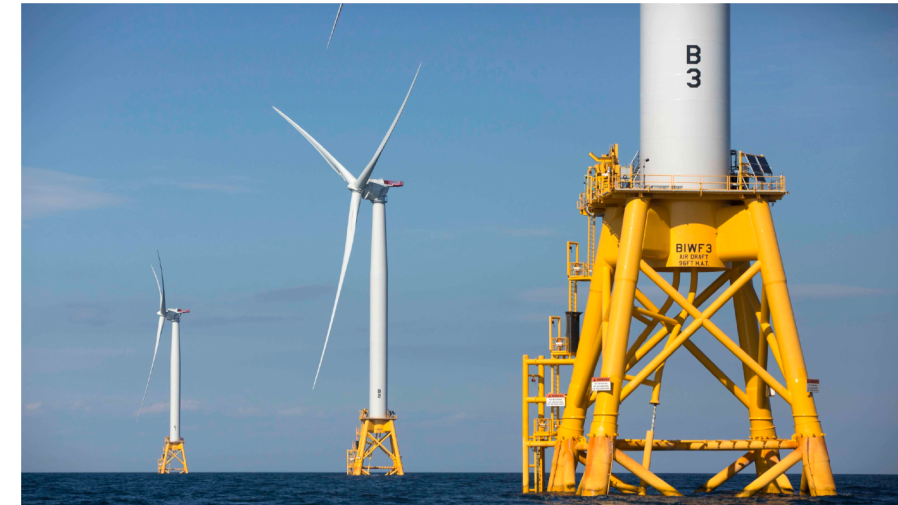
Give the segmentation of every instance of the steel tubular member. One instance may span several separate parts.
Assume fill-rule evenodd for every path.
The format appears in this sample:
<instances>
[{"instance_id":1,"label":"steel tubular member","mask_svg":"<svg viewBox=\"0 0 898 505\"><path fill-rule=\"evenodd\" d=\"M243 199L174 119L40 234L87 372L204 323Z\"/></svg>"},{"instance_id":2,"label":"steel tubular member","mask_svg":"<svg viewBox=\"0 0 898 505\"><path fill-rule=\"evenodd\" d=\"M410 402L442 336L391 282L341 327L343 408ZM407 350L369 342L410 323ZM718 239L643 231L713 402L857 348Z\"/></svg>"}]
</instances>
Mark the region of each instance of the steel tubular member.
<instances>
[{"instance_id":1,"label":"steel tubular member","mask_svg":"<svg viewBox=\"0 0 898 505\"><path fill-rule=\"evenodd\" d=\"M755 461L756 456L754 451L749 451L715 475L695 491L696 493L701 492L710 492L718 487L737 474L751 463Z\"/></svg>"},{"instance_id":2,"label":"steel tubular member","mask_svg":"<svg viewBox=\"0 0 898 505\"><path fill-rule=\"evenodd\" d=\"M617 433L619 408L624 377L625 358L636 286L640 272L640 265L649 204L649 198L639 197L628 200L625 209L612 295L608 329L601 367L601 376L610 378L612 391L598 394L595 402L593 422L591 426L586 468L584 472L581 494L587 496L604 495L608 493L613 454L612 442Z\"/></svg>"},{"instance_id":3,"label":"steel tubular member","mask_svg":"<svg viewBox=\"0 0 898 505\"><path fill-rule=\"evenodd\" d=\"M797 463L802 460L802 450L795 450L785 458L769 469L750 484L741 492L736 495L736 497L750 497L762 490L777 479L781 475Z\"/></svg>"},{"instance_id":4,"label":"steel tubular member","mask_svg":"<svg viewBox=\"0 0 898 505\"><path fill-rule=\"evenodd\" d=\"M666 496L683 496L681 493L653 473L646 469L634 460L618 449L614 450L614 460L626 469Z\"/></svg>"},{"instance_id":5,"label":"steel tubular member","mask_svg":"<svg viewBox=\"0 0 898 505\"><path fill-rule=\"evenodd\" d=\"M771 449L795 449L799 447L799 442L781 439L779 440L653 440L652 445L653 451L703 451L707 450L720 451L737 451ZM614 444L616 449L627 451L643 451L645 446L645 440L639 439L618 439Z\"/></svg>"},{"instance_id":6,"label":"steel tubular member","mask_svg":"<svg viewBox=\"0 0 898 505\"><path fill-rule=\"evenodd\" d=\"M752 276L756 273L759 266L751 268L743 274L703 312L699 312L694 306L686 301L681 294L676 291L656 272L648 264L641 261L642 271L660 288L674 298L676 302L689 311L695 319L686 329L678 335L676 339L640 371L621 393L621 399L628 397L640 382L645 379L675 351L702 326L705 321L716 313L733 295L743 285L751 280Z\"/></svg>"},{"instance_id":7,"label":"steel tubular member","mask_svg":"<svg viewBox=\"0 0 898 505\"><path fill-rule=\"evenodd\" d=\"M823 433L812 394L807 392L807 374L775 230L768 202L759 198L750 200L747 204L758 247L758 263L762 264L763 286L769 303L771 319L775 328L784 371L792 398L791 402L795 433L805 441L802 453L804 473L807 477L808 491L813 496L828 496L837 494ZM786 461L782 460L775 468Z\"/></svg>"},{"instance_id":8,"label":"steel tubular member","mask_svg":"<svg viewBox=\"0 0 898 505\"><path fill-rule=\"evenodd\" d=\"M626 368L631 368L631 361L635 363L637 351L641 350L641 347L651 333L657 326L661 322L658 320L653 320L640 334L628 350L625 359L628 364ZM662 307L661 309L656 311L661 314L665 314L674 301L669 296L668 299ZM660 338L661 338L668 333L669 329L663 326L659 333L664 332ZM676 272L674 279L674 286L678 286L679 272Z\"/></svg>"},{"instance_id":9,"label":"steel tubular member","mask_svg":"<svg viewBox=\"0 0 898 505\"><path fill-rule=\"evenodd\" d=\"M766 295L762 289L762 300L759 302L753 287L750 286L747 297L759 323L761 332L764 336L769 347L774 356L781 373L786 381L790 381L783 368L782 360L776 338L769 321L769 305L767 301Z\"/></svg>"},{"instance_id":10,"label":"steel tubular member","mask_svg":"<svg viewBox=\"0 0 898 505\"><path fill-rule=\"evenodd\" d=\"M693 304L693 296L694 298L694 306L699 307L707 301L732 275L731 270L723 273L697 296L695 296L698 276L696 275L692 277L689 296L686 300ZM664 327L644 345L637 350L632 352L628 352L627 365L626 369L629 370L654 348L668 333L670 328ZM684 321L688 314L684 309L677 318ZM678 291L678 285L676 281L672 287L674 291ZM678 281L678 277L676 274L673 280ZM637 347L634 342L634 349Z\"/></svg>"},{"instance_id":11,"label":"steel tubular member","mask_svg":"<svg viewBox=\"0 0 898 505\"><path fill-rule=\"evenodd\" d=\"M722 371L692 342L688 340L682 344L714 377L744 405L747 407L749 406L747 395Z\"/></svg>"},{"instance_id":12,"label":"steel tubular member","mask_svg":"<svg viewBox=\"0 0 898 505\"><path fill-rule=\"evenodd\" d=\"M642 271L663 290L671 295L696 320L676 339L676 345L672 345L669 353L667 348L651 362L647 369L656 362L661 363L702 325L709 332L739 359L748 366L757 374L773 389L777 391L787 403L791 403L791 393L777 381L772 376L719 329L710 319L722 306L726 302L736 294L740 288L748 282L762 267L760 260L744 272L737 280L733 281L729 288L702 313L686 300L677 292L656 272L649 265L643 261L641 265ZM629 395L635 387L634 383L630 383L623 396ZM637 378L642 376L645 371L638 373ZM660 356L664 356L664 360L659 360Z\"/></svg>"},{"instance_id":13,"label":"steel tubular member","mask_svg":"<svg viewBox=\"0 0 898 505\"><path fill-rule=\"evenodd\" d=\"M571 492L576 489L569 489L564 476L576 473L577 458L575 453L568 454L569 440L575 443L582 437L586 410L588 406L590 380L595 369L602 349L603 340L600 334L603 330L604 310L607 300L609 288L604 279L610 276L610 267L597 255L593 268L579 347L573 363L572 377L567 392L566 405L558 431L548 483L547 490L557 492ZM607 232L603 222L603 232Z\"/></svg>"}]
</instances>

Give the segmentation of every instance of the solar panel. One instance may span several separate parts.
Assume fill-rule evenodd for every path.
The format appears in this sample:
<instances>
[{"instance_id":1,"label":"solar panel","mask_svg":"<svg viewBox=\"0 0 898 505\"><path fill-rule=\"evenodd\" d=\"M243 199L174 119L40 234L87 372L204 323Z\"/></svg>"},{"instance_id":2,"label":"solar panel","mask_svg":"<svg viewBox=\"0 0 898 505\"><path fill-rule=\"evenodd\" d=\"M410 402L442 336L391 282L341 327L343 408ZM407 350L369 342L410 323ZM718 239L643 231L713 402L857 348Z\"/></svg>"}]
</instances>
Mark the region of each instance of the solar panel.
<instances>
[{"instance_id":1,"label":"solar panel","mask_svg":"<svg viewBox=\"0 0 898 505\"><path fill-rule=\"evenodd\" d=\"M759 162L764 173L764 174L773 176L773 173L765 157L763 156L757 156L757 158Z\"/></svg>"},{"instance_id":2,"label":"solar panel","mask_svg":"<svg viewBox=\"0 0 898 505\"><path fill-rule=\"evenodd\" d=\"M766 182L766 179L763 177L764 173L758 160L756 156L747 154L746 155L752 170L758 181L762 182Z\"/></svg>"}]
</instances>

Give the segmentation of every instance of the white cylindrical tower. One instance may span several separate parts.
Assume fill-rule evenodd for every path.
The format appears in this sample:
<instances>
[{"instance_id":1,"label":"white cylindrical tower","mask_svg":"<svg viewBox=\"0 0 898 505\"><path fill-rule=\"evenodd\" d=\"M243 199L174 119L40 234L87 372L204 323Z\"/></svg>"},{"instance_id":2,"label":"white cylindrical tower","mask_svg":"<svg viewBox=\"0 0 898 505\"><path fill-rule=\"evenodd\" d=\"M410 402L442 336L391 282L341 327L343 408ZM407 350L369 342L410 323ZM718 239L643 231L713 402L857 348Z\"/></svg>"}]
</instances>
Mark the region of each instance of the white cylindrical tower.
<instances>
[{"instance_id":1,"label":"white cylindrical tower","mask_svg":"<svg viewBox=\"0 0 898 505\"><path fill-rule=\"evenodd\" d=\"M640 81L641 119L640 157L647 184L660 183L669 184L670 178L662 182L658 175L676 175L675 183L686 189L698 187L698 176L718 176L702 178L704 184L719 180L723 189L730 170L730 52L729 38L730 12L728 4L642 4L641 9L641 77Z\"/></svg>"},{"instance_id":2,"label":"white cylindrical tower","mask_svg":"<svg viewBox=\"0 0 898 505\"><path fill-rule=\"evenodd\" d=\"M171 372L170 383L170 434L169 439L172 443L180 441L180 347L179 324L179 318L175 317L172 322Z\"/></svg>"},{"instance_id":3,"label":"white cylindrical tower","mask_svg":"<svg viewBox=\"0 0 898 505\"><path fill-rule=\"evenodd\" d=\"M388 294L388 279L385 206L385 193L383 197L372 200L372 228L370 284L370 358L369 381L369 418L387 418L387 386Z\"/></svg>"}]
</instances>

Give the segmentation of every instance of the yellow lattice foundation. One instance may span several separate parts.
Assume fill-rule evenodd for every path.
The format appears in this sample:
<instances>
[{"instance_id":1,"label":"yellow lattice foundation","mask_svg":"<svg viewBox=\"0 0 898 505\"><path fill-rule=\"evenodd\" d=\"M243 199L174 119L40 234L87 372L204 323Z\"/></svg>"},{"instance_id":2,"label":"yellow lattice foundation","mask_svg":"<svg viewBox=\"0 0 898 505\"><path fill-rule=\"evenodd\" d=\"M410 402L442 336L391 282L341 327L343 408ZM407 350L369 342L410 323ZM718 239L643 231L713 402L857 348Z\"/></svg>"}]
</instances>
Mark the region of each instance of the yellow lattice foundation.
<instances>
[{"instance_id":1,"label":"yellow lattice foundation","mask_svg":"<svg viewBox=\"0 0 898 505\"><path fill-rule=\"evenodd\" d=\"M742 151L734 151L731 177L700 176L697 186L680 176L657 176L651 181L618 163L616 145L588 171L586 188L577 205L585 216L602 216L602 226L591 265L581 265L573 243L568 244L568 275L571 286L589 274L590 287L578 349L570 357L523 358L523 490L575 493L584 496L607 495L613 488L623 493L645 493L648 486L670 497L681 493L650 471L652 451L737 451L744 454L698 489L709 492L752 463L757 478L737 495L794 493L785 472L800 462L802 467L801 495L824 496L836 494L826 443L813 396L818 383L808 377L770 208L771 204L786 195L784 176L748 176ZM644 439L620 439L618 415L623 402L639 387L652 388L650 405L659 405L662 373L669 356L682 349L690 354L745 408L749 438L729 440L656 440L653 426ZM742 366L742 385L729 377L690 338L700 330L710 333ZM773 423L771 394L780 397L791 411L793 436L781 439ZM542 383L544 366L572 366L566 395L556 391L554 369L552 394L547 394ZM730 301L735 309L737 338L730 337L714 323L715 315ZM541 473L547 447L554 450L549 478L544 488L540 475L530 486L529 470ZM642 482L638 487L623 483L612 472L615 465L635 474ZM641 289L648 285L668 298L662 303L653 302ZM564 413L546 418L544 405L561 404ZM698 291L700 273L715 278L705 289ZM577 311L576 289L570 289L568 311ZM646 325L631 342L630 335L633 322ZM529 421L531 404L538 406L532 432ZM689 279L688 295L680 292L680 279ZM642 452L642 465L625 452ZM781 383L768 370L768 365L785 379ZM533 397L528 378L539 382ZM578 464L584 465L579 483L576 477ZM537 454L531 465L529 451ZM761 280L758 292L752 281ZM659 273L671 274L670 282ZM588 433L584 423L591 417ZM530 374L533 365L539 374Z\"/></svg>"},{"instance_id":2,"label":"yellow lattice foundation","mask_svg":"<svg viewBox=\"0 0 898 505\"><path fill-rule=\"evenodd\" d=\"M368 418L367 409L360 411L360 418L361 426L356 428L356 439L351 450L347 450L347 475L370 475L370 470L386 470L386 475L404 475L395 428L396 415L390 411L388 418ZM392 466L371 466L373 456L378 449L384 452L391 461Z\"/></svg>"},{"instance_id":3,"label":"yellow lattice foundation","mask_svg":"<svg viewBox=\"0 0 898 505\"><path fill-rule=\"evenodd\" d=\"M159 474L180 473L188 473L188 467L184 450L184 440L183 438L177 442L171 442L169 437L165 437L165 444L162 457L157 461L157 471Z\"/></svg>"}]
</instances>

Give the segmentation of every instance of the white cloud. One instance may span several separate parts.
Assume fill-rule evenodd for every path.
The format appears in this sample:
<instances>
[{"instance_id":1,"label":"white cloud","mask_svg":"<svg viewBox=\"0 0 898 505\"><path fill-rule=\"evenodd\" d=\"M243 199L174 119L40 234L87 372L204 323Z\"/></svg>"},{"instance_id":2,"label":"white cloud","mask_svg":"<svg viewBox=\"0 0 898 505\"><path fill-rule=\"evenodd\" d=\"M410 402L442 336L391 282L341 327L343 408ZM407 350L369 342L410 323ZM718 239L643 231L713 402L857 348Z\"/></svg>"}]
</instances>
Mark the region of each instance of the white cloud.
<instances>
[{"instance_id":1,"label":"white cloud","mask_svg":"<svg viewBox=\"0 0 898 505\"><path fill-rule=\"evenodd\" d=\"M142 415L163 413L164 412L168 412L169 408L169 402L158 402L149 406L145 406L142 410L135 411L135 416L139 413Z\"/></svg>"},{"instance_id":2,"label":"white cloud","mask_svg":"<svg viewBox=\"0 0 898 505\"><path fill-rule=\"evenodd\" d=\"M23 373L54 373L68 371L86 370L98 367L107 359L133 354L134 349L117 349L99 348L95 349L81 348L62 348L58 349L38 348L23 348L22 353L22 363Z\"/></svg>"},{"instance_id":3,"label":"white cloud","mask_svg":"<svg viewBox=\"0 0 898 505\"><path fill-rule=\"evenodd\" d=\"M142 189L148 186L164 186L190 190L204 191L228 194L248 193L260 191L254 186L261 181L243 176L230 175L201 178L183 175L169 178L157 178L114 182L74 175L47 169L22 167L22 219L25 220L53 215L69 211L84 210L118 205L132 200L121 194Z\"/></svg>"},{"instance_id":4,"label":"white cloud","mask_svg":"<svg viewBox=\"0 0 898 505\"><path fill-rule=\"evenodd\" d=\"M154 181L154 184L159 184L186 189L232 194L254 192L260 191L252 186L259 181L254 179L242 176L229 175L202 179L193 177L187 177L159 180Z\"/></svg>"},{"instance_id":5,"label":"white cloud","mask_svg":"<svg viewBox=\"0 0 898 505\"><path fill-rule=\"evenodd\" d=\"M892 289L871 288L833 284L789 284L789 290L790 294L793 299L828 299L869 297L878 296L890 296L898 293L898 290Z\"/></svg>"},{"instance_id":6,"label":"white cloud","mask_svg":"<svg viewBox=\"0 0 898 505\"><path fill-rule=\"evenodd\" d=\"M22 219L28 219L37 218L69 211L91 209L109 206L118 205L127 201L124 197L101 189L102 181L91 178L71 175L56 171L43 169L25 167L22 171Z\"/></svg>"},{"instance_id":7,"label":"white cloud","mask_svg":"<svg viewBox=\"0 0 898 505\"><path fill-rule=\"evenodd\" d=\"M37 403L26 404L25 406L26 410L30 411L34 411L40 408L40 407L42 403L40 402L35 402Z\"/></svg>"}]
</instances>

